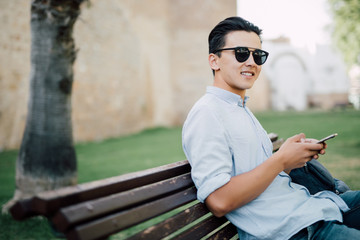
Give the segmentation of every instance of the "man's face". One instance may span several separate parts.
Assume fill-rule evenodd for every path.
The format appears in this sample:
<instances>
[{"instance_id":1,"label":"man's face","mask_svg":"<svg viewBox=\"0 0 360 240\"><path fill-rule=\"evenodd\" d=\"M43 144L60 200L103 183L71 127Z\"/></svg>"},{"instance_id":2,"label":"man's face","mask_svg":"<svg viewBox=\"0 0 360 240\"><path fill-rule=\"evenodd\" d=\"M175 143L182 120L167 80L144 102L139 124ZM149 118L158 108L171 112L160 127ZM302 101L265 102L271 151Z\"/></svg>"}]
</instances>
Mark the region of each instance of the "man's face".
<instances>
[{"instance_id":1,"label":"man's face","mask_svg":"<svg viewBox=\"0 0 360 240\"><path fill-rule=\"evenodd\" d=\"M254 61L252 54L250 56L246 61L241 63L236 60L234 50L225 50L221 52L221 57L216 56L218 55L209 56L210 65L215 71L214 86L216 86L237 94L242 96L244 98L246 90L251 88L261 72L261 66L257 65ZM259 37L255 32L237 31L229 32L225 37L225 46L222 48L229 48L241 46L242 47L247 47L251 50L255 49L261 49L261 42Z\"/></svg>"}]
</instances>

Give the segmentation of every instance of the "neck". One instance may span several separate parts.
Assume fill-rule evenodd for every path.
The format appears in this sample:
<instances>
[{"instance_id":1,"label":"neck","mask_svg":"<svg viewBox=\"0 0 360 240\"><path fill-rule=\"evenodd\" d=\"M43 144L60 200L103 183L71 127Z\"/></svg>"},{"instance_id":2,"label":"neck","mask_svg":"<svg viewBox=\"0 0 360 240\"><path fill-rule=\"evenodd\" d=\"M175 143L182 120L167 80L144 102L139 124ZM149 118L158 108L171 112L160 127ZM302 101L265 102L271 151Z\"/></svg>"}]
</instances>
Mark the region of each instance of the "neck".
<instances>
[{"instance_id":1,"label":"neck","mask_svg":"<svg viewBox=\"0 0 360 240\"><path fill-rule=\"evenodd\" d=\"M241 96L242 99L245 100L246 90L244 89L238 90L234 89L227 85L221 84L218 82L214 81L213 86L216 87L223 89L236 94Z\"/></svg>"}]
</instances>

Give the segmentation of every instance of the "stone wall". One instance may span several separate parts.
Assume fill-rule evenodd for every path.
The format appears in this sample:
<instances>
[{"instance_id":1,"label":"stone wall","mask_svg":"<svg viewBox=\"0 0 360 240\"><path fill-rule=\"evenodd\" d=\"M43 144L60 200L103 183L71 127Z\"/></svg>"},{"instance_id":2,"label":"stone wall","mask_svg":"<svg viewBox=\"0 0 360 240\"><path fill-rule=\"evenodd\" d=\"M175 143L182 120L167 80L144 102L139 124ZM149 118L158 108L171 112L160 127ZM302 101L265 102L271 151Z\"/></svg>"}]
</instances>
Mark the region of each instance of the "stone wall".
<instances>
[{"instance_id":1,"label":"stone wall","mask_svg":"<svg viewBox=\"0 0 360 240\"><path fill-rule=\"evenodd\" d=\"M0 1L0 27L1 31L0 38L0 150L10 148L14 148L19 146L21 140L26 118L27 102L29 91L30 57L30 14L29 1L15 0L17 1Z\"/></svg>"},{"instance_id":2,"label":"stone wall","mask_svg":"<svg viewBox=\"0 0 360 240\"><path fill-rule=\"evenodd\" d=\"M154 1L136 0L110 0L104 1L92 0L82 5L82 12L75 25L74 34L76 45L79 50L74 67L74 80L72 97L73 109L73 127L75 141L95 141L137 132L145 128L160 126L173 126L182 124L191 106L204 92L206 85L212 84L212 76L207 60L207 35L215 24L226 17L236 15L236 0L195 0L190 1L178 0L158 0ZM10 1L0 1L0 27L2 31L0 39L0 149L10 149L19 147L25 125L29 87L30 61L30 1L14 0Z\"/></svg>"}]
</instances>

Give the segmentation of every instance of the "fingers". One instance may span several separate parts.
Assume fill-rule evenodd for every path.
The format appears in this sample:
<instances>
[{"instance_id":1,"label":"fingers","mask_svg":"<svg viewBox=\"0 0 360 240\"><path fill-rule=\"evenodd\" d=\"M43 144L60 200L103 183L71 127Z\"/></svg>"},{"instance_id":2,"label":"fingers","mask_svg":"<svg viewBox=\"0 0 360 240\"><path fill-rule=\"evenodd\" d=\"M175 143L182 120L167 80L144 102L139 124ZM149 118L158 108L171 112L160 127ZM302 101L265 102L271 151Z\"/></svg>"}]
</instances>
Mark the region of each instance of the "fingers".
<instances>
[{"instance_id":1,"label":"fingers","mask_svg":"<svg viewBox=\"0 0 360 240\"><path fill-rule=\"evenodd\" d=\"M320 151L325 148L323 146L322 144L313 143L309 143L305 142L306 143L303 143L305 148L310 149L308 150L313 150Z\"/></svg>"},{"instance_id":2,"label":"fingers","mask_svg":"<svg viewBox=\"0 0 360 240\"><path fill-rule=\"evenodd\" d=\"M326 151L325 152L326 145L314 143L309 143L311 144L307 144L306 147L306 148L311 151L308 153L313 154L313 158L317 159L319 158L319 154L322 155L324 155Z\"/></svg>"},{"instance_id":3,"label":"fingers","mask_svg":"<svg viewBox=\"0 0 360 240\"><path fill-rule=\"evenodd\" d=\"M295 142L299 142L304 141L301 139L305 139L305 134L303 133L299 133L301 134L298 134L292 137L292 138Z\"/></svg>"},{"instance_id":4,"label":"fingers","mask_svg":"<svg viewBox=\"0 0 360 240\"><path fill-rule=\"evenodd\" d=\"M292 142L299 142L303 141L300 139L305 139L305 134L303 133L299 133L301 134L298 134L288 138L287 141Z\"/></svg>"},{"instance_id":5,"label":"fingers","mask_svg":"<svg viewBox=\"0 0 360 240\"><path fill-rule=\"evenodd\" d=\"M304 142L309 143L316 143L319 141L317 139L309 138L307 138L307 140L306 138Z\"/></svg>"},{"instance_id":6,"label":"fingers","mask_svg":"<svg viewBox=\"0 0 360 240\"><path fill-rule=\"evenodd\" d=\"M317 144L322 146L321 149L325 149L327 148L327 144L325 142L321 143L320 142L319 144L317 139L307 138L305 139L304 138L300 139L301 144L302 143L306 143Z\"/></svg>"}]
</instances>

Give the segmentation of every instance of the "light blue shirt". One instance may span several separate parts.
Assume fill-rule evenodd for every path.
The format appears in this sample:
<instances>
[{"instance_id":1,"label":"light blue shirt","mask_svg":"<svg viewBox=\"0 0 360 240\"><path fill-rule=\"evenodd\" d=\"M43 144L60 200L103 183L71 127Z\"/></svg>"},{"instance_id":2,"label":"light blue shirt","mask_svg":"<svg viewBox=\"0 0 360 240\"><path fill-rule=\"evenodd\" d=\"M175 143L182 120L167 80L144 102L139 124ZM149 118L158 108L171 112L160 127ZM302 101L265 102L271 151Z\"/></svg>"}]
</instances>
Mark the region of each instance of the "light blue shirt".
<instances>
[{"instance_id":1,"label":"light blue shirt","mask_svg":"<svg viewBox=\"0 0 360 240\"><path fill-rule=\"evenodd\" d=\"M214 87L208 87L207 92L193 107L184 123L182 136L184 152L192 167L192 178L198 190L197 194L200 201L204 202L208 195L228 182L232 176L241 174L255 168L269 158L272 154L272 144L266 132L256 118L246 106L247 96L244 101L240 96L222 89ZM291 182L291 178L284 172L281 172L263 193L249 203L225 215L238 229L240 239L287 239L302 229L320 220L333 220L342 221L342 215L339 209L348 210L347 205L340 197L331 192L321 192L313 197L305 187Z\"/></svg>"}]
</instances>

